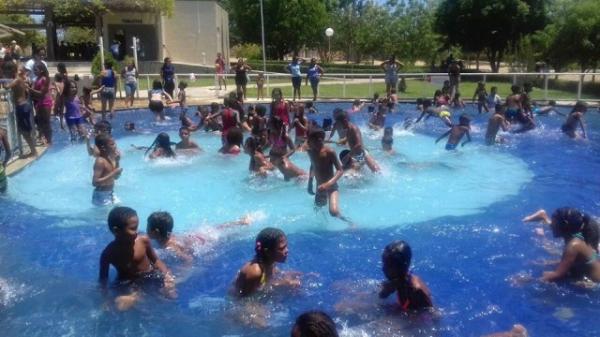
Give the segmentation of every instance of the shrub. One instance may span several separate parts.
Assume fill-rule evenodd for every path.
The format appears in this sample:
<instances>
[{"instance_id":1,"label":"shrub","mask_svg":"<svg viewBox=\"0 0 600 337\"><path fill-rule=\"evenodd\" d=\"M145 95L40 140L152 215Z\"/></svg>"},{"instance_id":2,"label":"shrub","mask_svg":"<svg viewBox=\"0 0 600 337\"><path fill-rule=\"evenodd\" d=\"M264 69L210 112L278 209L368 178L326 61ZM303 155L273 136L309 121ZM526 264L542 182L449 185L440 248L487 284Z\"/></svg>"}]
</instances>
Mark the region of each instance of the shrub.
<instances>
[{"instance_id":1,"label":"shrub","mask_svg":"<svg viewBox=\"0 0 600 337\"><path fill-rule=\"evenodd\" d=\"M91 73L96 77L99 76L102 69L100 52L98 52L94 57L92 61ZM105 62L111 62L113 66L113 70L114 70L116 74L120 74L121 68L122 68L120 63L114 59L111 53L105 50L104 54Z\"/></svg>"},{"instance_id":2,"label":"shrub","mask_svg":"<svg viewBox=\"0 0 600 337\"><path fill-rule=\"evenodd\" d=\"M262 51L261 47L257 44L251 43L242 43L244 44L237 45L231 48L231 53L237 58L243 58L251 60L256 60L262 58Z\"/></svg>"}]
</instances>

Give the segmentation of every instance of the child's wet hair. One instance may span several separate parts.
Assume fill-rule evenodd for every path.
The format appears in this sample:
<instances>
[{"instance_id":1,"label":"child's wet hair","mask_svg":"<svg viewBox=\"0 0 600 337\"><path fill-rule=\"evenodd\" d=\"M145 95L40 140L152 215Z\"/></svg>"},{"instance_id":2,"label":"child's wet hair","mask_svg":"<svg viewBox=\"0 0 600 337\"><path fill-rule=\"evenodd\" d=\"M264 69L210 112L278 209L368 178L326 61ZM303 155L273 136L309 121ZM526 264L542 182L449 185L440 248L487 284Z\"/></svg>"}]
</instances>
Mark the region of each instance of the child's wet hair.
<instances>
[{"instance_id":1,"label":"child's wet hair","mask_svg":"<svg viewBox=\"0 0 600 337\"><path fill-rule=\"evenodd\" d=\"M332 113L335 120L336 121L341 122L339 121L343 121L347 119L347 114L343 109L339 108L335 108Z\"/></svg>"},{"instance_id":2,"label":"child's wet hair","mask_svg":"<svg viewBox=\"0 0 600 337\"><path fill-rule=\"evenodd\" d=\"M157 135L157 136L150 147L146 150L145 154L146 154L150 151L156 148L161 148L166 151L166 155L169 157L175 157L175 152L172 150L171 145L170 137L166 132L162 132Z\"/></svg>"},{"instance_id":3,"label":"child's wet hair","mask_svg":"<svg viewBox=\"0 0 600 337\"><path fill-rule=\"evenodd\" d=\"M326 313L319 311L309 311L303 313L299 316L297 318L293 329L298 331L302 337L338 337L338 333L334 322Z\"/></svg>"},{"instance_id":4,"label":"child's wet hair","mask_svg":"<svg viewBox=\"0 0 600 337\"><path fill-rule=\"evenodd\" d=\"M511 87L511 91L513 94L517 94L521 92L521 87L517 85L512 85Z\"/></svg>"},{"instance_id":5,"label":"child's wet hair","mask_svg":"<svg viewBox=\"0 0 600 337\"><path fill-rule=\"evenodd\" d=\"M465 114L461 114L459 118L459 124L464 125L469 125L471 120L471 118L467 115Z\"/></svg>"},{"instance_id":6,"label":"child's wet hair","mask_svg":"<svg viewBox=\"0 0 600 337\"><path fill-rule=\"evenodd\" d=\"M152 90L162 90L163 88L162 84L160 80L156 79L155 81L154 79L152 86Z\"/></svg>"},{"instance_id":7,"label":"child's wet hair","mask_svg":"<svg viewBox=\"0 0 600 337\"><path fill-rule=\"evenodd\" d=\"M128 131L134 131L135 129L135 124L136 123L128 121L130 122L125 122L124 127L125 130Z\"/></svg>"},{"instance_id":8,"label":"child's wet hair","mask_svg":"<svg viewBox=\"0 0 600 337\"><path fill-rule=\"evenodd\" d=\"M555 237L571 237L577 233L581 233L586 243L595 248L597 247L600 240L600 235L598 225L590 216L574 208L568 207L557 208L552 215L551 229Z\"/></svg>"},{"instance_id":9,"label":"child's wet hair","mask_svg":"<svg viewBox=\"0 0 600 337\"><path fill-rule=\"evenodd\" d=\"M358 99L356 99L353 101L353 105L355 106L359 106L361 103L362 102Z\"/></svg>"},{"instance_id":10,"label":"child's wet hair","mask_svg":"<svg viewBox=\"0 0 600 337\"><path fill-rule=\"evenodd\" d=\"M550 106L556 106L557 102L554 100L550 100L549 103Z\"/></svg>"},{"instance_id":11,"label":"child's wet hair","mask_svg":"<svg viewBox=\"0 0 600 337\"><path fill-rule=\"evenodd\" d=\"M103 133L96 136L94 142L95 140L95 145L99 150L107 147L111 139L112 139L110 135Z\"/></svg>"},{"instance_id":12,"label":"child's wet hair","mask_svg":"<svg viewBox=\"0 0 600 337\"><path fill-rule=\"evenodd\" d=\"M112 209L109 213L107 221L109 230L113 233L115 228L121 230L126 229L128 220L133 217L137 217L137 212L133 209L129 207L121 206L117 206Z\"/></svg>"},{"instance_id":13,"label":"child's wet hair","mask_svg":"<svg viewBox=\"0 0 600 337\"><path fill-rule=\"evenodd\" d=\"M54 77L54 81L57 82L62 82L64 80L64 76L60 73L56 73Z\"/></svg>"},{"instance_id":14,"label":"child's wet hair","mask_svg":"<svg viewBox=\"0 0 600 337\"><path fill-rule=\"evenodd\" d=\"M276 250L280 240L286 237L283 231L276 228L269 227L260 231L256 238L255 243L255 247L256 259L260 261L270 258L267 256Z\"/></svg>"},{"instance_id":15,"label":"child's wet hair","mask_svg":"<svg viewBox=\"0 0 600 337\"><path fill-rule=\"evenodd\" d=\"M384 267L384 274L385 272L385 266L392 266L396 268L403 274L407 274L409 270L411 262L412 256L412 251L410 246L407 242L400 240L394 241L386 246L382 254L382 259Z\"/></svg>"},{"instance_id":16,"label":"child's wet hair","mask_svg":"<svg viewBox=\"0 0 600 337\"><path fill-rule=\"evenodd\" d=\"M183 89L187 88L188 85L187 82L183 81L180 81L178 87L179 89Z\"/></svg>"},{"instance_id":17,"label":"child's wet hair","mask_svg":"<svg viewBox=\"0 0 600 337\"><path fill-rule=\"evenodd\" d=\"M243 133L241 129L236 127L237 128L234 128L230 129L226 136L227 144L231 145L235 145L242 146L243 140Z\"/></svg>"},{"instance_id":18,"label":"child's wet hair","mask_svg":"<svg viewBox=\"0 0 600 337\"><path fill-rule=\"evenodd\" d=\"M271 95L272 97L276 95L277 94L281 97L283 97L282 90L279 88L274 88L271 93Z\"/></svg>"},{"instance_id":19,"label":"child's wet hair","mask_svg":"<svg viewBox=\"0 0 600 337\"><path fill-rule=\"evenodd\" d=\"M497 87L496 86L492 86L490 90L493 91L497 91Z\"/></svg>"},{"instance_id":20,"label":"child's wet hair","mask_svg":"<svg viewBox=\"0 0 600 337\"><path fill-rule=\"evenodd\" d=\"M325 132L323 129L319 128L312 128L309 133L308 136L308 140L313 140L324 139L325 137Z\"/></svg>"},{"instance_id":21,"label":"child's wet hair","mask_svg":"<svg viewBox=\"0 0 600 337\"><path fill-rule=\"evenodd\" d=\"M267 114L266 113L267 110L265 106L261 104L262 105L257 105L255 108L255 110L258 116L263 117Z\"/></svg>"},{"instance_id":22,"label":"child's wet hair","mask_svg":"<svg viewBox=\"0 0 600 337\"><path fill-rule=\"evenodd\" d=\"M95 132L100 133L102 133L111 134L112 130L112 126L111 126L110 122L109 122L105 120L101 120L94 124L94 128Z\"/></svg>"},{"instance_id":23,"label":"child's wet hair","mask_svg":"<svg viewBox=\"0 0 600 337\"><path fill-rule=\"evenodd\" d=\"M219 103L215 102L212 102L210 105L211 112L212 111L218 111L220 107Z\"/></svg>"},{"instance_id":24,"label":"child's wet hair","mask_svg":"<svg viewBox=\"0 0 600 337\"><path fill-rule=\"evenodd\" d=\"M148 234L153 233L159 234L158 235L163 238L168 238L172 232L174 226L174 222L173 218L169 212L161 211L153 212L147 219L147 227L146 231Z\"/></svg>"}]
</instances>

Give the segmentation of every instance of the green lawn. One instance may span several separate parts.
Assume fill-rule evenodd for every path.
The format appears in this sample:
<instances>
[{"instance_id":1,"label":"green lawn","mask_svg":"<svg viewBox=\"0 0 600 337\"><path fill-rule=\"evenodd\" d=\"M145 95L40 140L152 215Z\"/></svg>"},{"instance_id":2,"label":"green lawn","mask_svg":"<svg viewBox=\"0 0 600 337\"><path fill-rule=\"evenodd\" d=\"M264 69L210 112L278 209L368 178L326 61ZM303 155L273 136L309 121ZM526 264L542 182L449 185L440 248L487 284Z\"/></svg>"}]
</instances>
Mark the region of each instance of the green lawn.
<instances>
[{"instance_id":1,"label":"green lawn","mask_svg":"<svg viewBox=\"0 0 600 337\"><path fill-rule=\"evenodd\" d=\"M320 87L320 98L371 98L373 93L377 92L381 95L385 95L385 84L380 82L369 84L370 83L346 84L345 95L344 94L343 84L322 84ZM431 83L418 80L407 80L407 89L405 93L400 93L400 99L415 99L421 97L432 98L435 90L442 88ZM575 100L577 96L576 92L563 91L559 90L548 90L548 100ZM467 102L471 101L475 90L476 82L463 82L460 86L460 90L463 96L463 100ZM506 82L487 82L486 85L488 92L492 86L498 87L498 94L503 98L509 95L511 84ZM532 94L533 99L544 100L544 95L543 88L534 87ZM312 94L310 86L301 86L303 98L309 99ZM282 87L285 97L288 98L292 96L292 88L289 86ZM600 93L597 95L592 95L582 94L582 99L600 99ZM249 91L251 97L256 93L253 85Z\"/></svg>"}]
</instances>

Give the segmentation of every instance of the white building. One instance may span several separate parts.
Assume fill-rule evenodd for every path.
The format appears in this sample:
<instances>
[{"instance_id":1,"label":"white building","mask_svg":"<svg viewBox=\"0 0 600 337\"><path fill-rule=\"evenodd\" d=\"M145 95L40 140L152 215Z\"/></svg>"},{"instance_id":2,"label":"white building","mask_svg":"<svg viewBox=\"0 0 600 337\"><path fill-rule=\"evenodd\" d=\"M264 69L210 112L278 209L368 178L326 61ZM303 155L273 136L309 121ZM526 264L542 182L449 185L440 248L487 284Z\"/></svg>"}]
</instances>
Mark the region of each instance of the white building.
<instances>
[{"instance_id":1,"label":"white building","mask_svg":"<svg viewBox=\"0 0 600 337\"><path fill-rule=\"evenodd\" d=\"M115 40L119 41L128 55L132 55L133 36L138 37L141 42L140 50L138 56L140 60L161 61L166 57L172 58L173 62L206 65L212 67L217 53L222 53L226 61L229 59L229 25L228 14L216 1L194 0L175 0L173 14L170 18L149 12L128 12L108 13L102 17L102 27L104 46L105 50L110 50L110 46Z\"/></svg>"}]
</instances>

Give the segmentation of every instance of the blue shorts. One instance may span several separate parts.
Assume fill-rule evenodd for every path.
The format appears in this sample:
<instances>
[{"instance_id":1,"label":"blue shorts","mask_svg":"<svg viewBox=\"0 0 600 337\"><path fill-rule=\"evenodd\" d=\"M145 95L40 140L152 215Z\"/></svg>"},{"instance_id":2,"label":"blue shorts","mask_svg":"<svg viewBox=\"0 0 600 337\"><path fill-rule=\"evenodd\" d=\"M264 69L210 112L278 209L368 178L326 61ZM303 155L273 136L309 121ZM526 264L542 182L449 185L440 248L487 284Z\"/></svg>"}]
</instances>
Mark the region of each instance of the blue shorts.
<instances>
[{"instance_id":1,"label":"blue shorts","mask_svg":"<svg viewBox=\"0 0 600 337\"><path fill-rule=\"evenodd\" d=\"M520 111L517 109L509 108L511 109L506 109L505 114L506 118L510 119L514 119L519 115Z\"/></svg>"},{"instance_id":2,"label":"blue shorts","mask_svg":"<svg viewBox=\"0 0 600 337\"><path fill-rule=\"evenodd\" d=\"M312 88L314 88L318 87L320 80L320 78L318 77L312 77L310 78L309 79L310 83Z\"/></svg>"},{"instance_id":3,"label":"blue shorts","mask_svg":"<svg viewBox=\"0 0 600 337\"><path fill-rule=\"evenodd\" d=\"M456 148L458 144L455 144L447 143L445 147L445 149L450 151L451 150L456 150Z\"/></svg>"},{"instance_id":4,"label":"blue shorts","mask_svg":"<svg viewBox=\"0 0 600 337\"><path fill-rule=\"evenodd\" d=\"M134 83L126 83L124 87L126 95L127 96L133 96L135 93L137 89L137 83L133 82Z\"/></svg>"},{"instance_id":5,"label":"blue shorts","mask_svg":"<svg viewBox=\"0 0 600 337\"><path fill-rule=\"evenodd\" d=\"M111 205L115 204L116 200L113 190L101 190L95 189L92 196L92 203L96 206L104 206Z\"/></svg>"},{"instance_id":6,"label":"blue shorts","mask_svg":"<svg viewBox=\"0 0 600 337\"><path fill-rule=\"evenodd\" d=\"M101 99L104 100L114 100L115 98L115 88L113 87L106 87L102 89L101 95Z\"/></svg>"},{"instance_id":7,"label":"blue shorts","mask_svg":"<svg viewBox=\"0 0 600 337\"><path fill-rule=\"evenodd\" d=\"M75 118L66 118L66 123L68 127L77 126L81 125L82 123L82 119L81 117L77 117Z\"/></svg>"},{"instance_id":8,"label":"blue shorts","mask_svg":"<svg viewBox=\"0 0 600 337\"><path fill-rule=\"evenodd\" d=\"M15 112L17 125L19 131L25 133L30 133L33 129L33 114L31 104L27 103L16 106Z\"/></svg>"},{"instance_id":9,"label":"blue shorts","mask_svg":"<svg viewBox=\"0 0 600 337\"><path fill-rule=\"evenodd\" d=\"M298 76L294 76L296 77L292 77L292 82L293 88L298 89L301 87L302 78Z\"/></svg>"}]
</instances>

